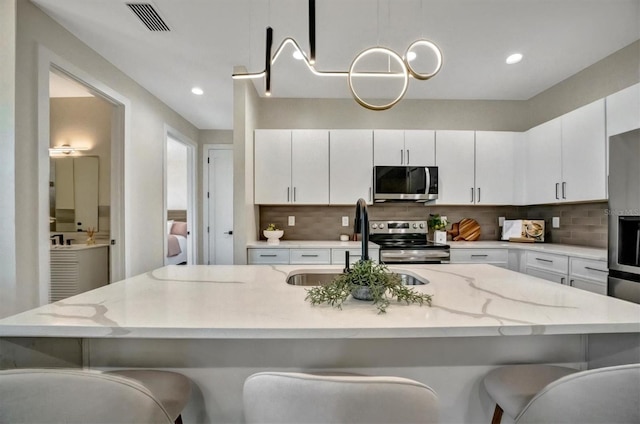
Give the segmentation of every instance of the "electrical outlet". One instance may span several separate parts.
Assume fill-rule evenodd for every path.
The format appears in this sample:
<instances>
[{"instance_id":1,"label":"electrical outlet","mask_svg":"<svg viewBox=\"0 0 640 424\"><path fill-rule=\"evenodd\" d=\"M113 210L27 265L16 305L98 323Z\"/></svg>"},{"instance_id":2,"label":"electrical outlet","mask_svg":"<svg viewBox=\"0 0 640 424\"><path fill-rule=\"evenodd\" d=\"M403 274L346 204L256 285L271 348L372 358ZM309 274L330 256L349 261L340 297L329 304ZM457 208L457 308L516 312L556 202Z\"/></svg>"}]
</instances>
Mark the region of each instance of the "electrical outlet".
<instances>
[{"instance_id":1,"label":"electrical outlet","mask_svg":"<svg viewBox=\"0 0 640 424\"><path fill-rule=\"evenodd\" d=\"M560 217L553 217L552 220L552 228L560 228Z\"/></svg>"},{"instance_id":2,"label":"electrical outlet","mask_svg":"<svg viewBox=\"0 0 640 424\"><path fill-rule=\"evenodd\" d=\"M500 217L498 218L499 226L502 227L504 225L505 217Z\"/></svg>"},{"instance_id":3,"label":"electrical outlet","mask_svg":"<svg viewBox=\"0 0 640 424\"><path fill-rule=\"evenodd\" d=\"M344 227L348 227L349 225L349 217L347 216L343 216L342 219L342 226Z\"/></svg>"},{"instance_id":4,"label":"electrical outlet","mask_svg":"<svg viewBox=\"0 0 640 424\"><path fill-rule=\"evenodd\" d=\"M295 226L295 216L288 216L288 226Z\"/></svg>"}]
</instances>

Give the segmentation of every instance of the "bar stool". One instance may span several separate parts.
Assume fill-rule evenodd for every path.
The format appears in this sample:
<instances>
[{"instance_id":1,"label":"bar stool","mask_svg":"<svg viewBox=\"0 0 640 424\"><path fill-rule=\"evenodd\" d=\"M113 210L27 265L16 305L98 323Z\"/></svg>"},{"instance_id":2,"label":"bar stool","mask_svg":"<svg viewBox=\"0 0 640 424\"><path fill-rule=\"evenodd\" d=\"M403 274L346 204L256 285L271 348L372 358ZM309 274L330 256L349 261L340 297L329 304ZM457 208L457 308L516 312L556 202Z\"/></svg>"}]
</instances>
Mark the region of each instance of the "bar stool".
<instances>
[{"instance_id":1,"label":"bar stool","mask_svg":"<svg viewBox=\"0 0 640 424\"><path fill-rule=\"evenodd\" d=\"M631 364L583 371L546 365L517 365L501 367L488 373L484 380L485 389L497 404L492 423L500 423L503 409L517 424L531 423L631 423L640 422L640 407L638 403L640 396L640 364Z\"/></svg>"},{"instance_id":2,"label":"bar stool","mask_svg":"<svg viewBox=\"0 0 640 424\"><path fill-rule=\"evenodd\" d=\"M135 380L147 388L161 403L175 424L182 424L182 419L181 414L189 399L191 392L191 381L184 375L174 372L157 370L137 369L124 369L104 372L103 374L119 376Z\"/></svg>"},{"instance_id":3,"label":"bar stool","mask_svg":"<svg viewBox=\"0 0 640 424\"><path fill-rule=\"evenodd\" d=\"M244 384L243 399L245 419L247 424L267 423L348 423L352 424L397 423L437 423L439 418L439 403L436 393L428 386L406 378L369 376L316 374L275 372L263 372L249 376Z\"/></svg>"},{"instance_id":4,"label":"bar stool","mask_svg":"<svg viewBox=\"0 0 640 424\"><path fill-rule=\"evenodd\" d=\"M0 371L0 423L53 423L82 424L87 423L104 424L153 423L171 424L172 420L160 401L156 399L151 391L137 382L127 378L97 372L72 369L16 369Z\"/></svg>"}]
</instances>

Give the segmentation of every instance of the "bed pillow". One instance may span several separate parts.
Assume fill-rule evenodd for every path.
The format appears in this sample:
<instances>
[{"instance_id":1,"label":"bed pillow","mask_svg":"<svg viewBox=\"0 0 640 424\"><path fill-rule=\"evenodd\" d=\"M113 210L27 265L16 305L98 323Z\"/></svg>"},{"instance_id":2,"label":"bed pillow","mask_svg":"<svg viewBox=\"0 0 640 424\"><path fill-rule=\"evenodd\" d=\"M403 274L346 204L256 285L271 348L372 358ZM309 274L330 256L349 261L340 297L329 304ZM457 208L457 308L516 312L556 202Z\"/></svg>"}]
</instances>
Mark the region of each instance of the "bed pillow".
<instances>
[{"instance_id":1,"label":"bed pillow","mask_svg":"<svg viewBox=\"0 0 640 424\"><path fill-rule=\"evenodd\" d=\"M174 224L174 220L168 220L167 223L167 234L171 234L172 232L172 228Z\"/></svg>"},{"instance_id":2,"label":"bed pillow","mask_svg":"<svg viewBox=\"0 0 640 424\"><path fill-rule=\"evenodd\" d=\"M175 223L174 221L170 234L179 235L186 237L187 235L187 223L185 222L180 222L176 221Z\"/></svg>"}]
</instances>

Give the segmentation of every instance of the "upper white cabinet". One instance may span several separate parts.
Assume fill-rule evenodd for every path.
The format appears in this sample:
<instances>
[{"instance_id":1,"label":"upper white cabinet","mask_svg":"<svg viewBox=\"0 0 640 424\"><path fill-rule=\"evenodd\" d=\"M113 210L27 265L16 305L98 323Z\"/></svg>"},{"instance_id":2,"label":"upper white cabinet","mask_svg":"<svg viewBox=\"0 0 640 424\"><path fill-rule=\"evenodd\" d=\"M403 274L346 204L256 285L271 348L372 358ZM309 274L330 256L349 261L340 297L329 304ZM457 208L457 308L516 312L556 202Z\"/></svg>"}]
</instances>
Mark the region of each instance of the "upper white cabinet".
<instances>
[{"instance_id":1,"label":"upper white cabinet","mask_svg":"<svg viewBox=\"0 0 640 424\"><path fill-rule=\"evenodd\" d=\"M437 204L475 204L475 136L474 131L436 131L436 164L438 168L438 179L439 191Z\"/></svg>"},{"instance_id":2,"label":"upper white cabinet","mask_svg":"<svg viewBox=\"0 0 640 424\"><path fill-rule=\"evenodd\" d=\"M255 130L255 204L327 204L329 200L329 157L328 130Z\"/></svg>"},{"instance_id":3,"label":"upper white cabinet","mask_svg":"<svg viewBox=\"0 0 640 424\"><path fill-rule=\"evenodd\" d=\"M435 165L435 132L431 130L376 130L373 132L374 142L374 164L377 166L431 166Z\"/></svg>"},{"instance_id":4,"label":"upper white cabinet","mask_svg":"<svg viewBox=\"0 0 640 424\"><path fill-rule=\"evenodd\" d=\"M354 205L360 197L364 199L370 204L373 202L372 193L373 167L373 132L369 130L331 130L329 134L330 142L330 173L329 177L330 193L329 203L336 205Z\"/></svg>"},{"instance_id":5,"label":"upper white cabinet","mask_svg":"<svg viewBox=\"0 0 640 424\"><path fill-rule=\"evenodd\" d=\"M607 137L613 135L623 133L635 129L640 128L640 84L636 84L611 95L606 98L606 109Z\"/></svg>"},{"instance_id":6,"label":"upper white cabinet","mask_svg":"<svg viewBox=\"0 0 640 424\"><path fill-rule=\"evenodd\" d=\"M436 161L439 174L439 193L438 204L458 204L471 205L475 204L498 205L508 205L514 203L515 177L515 167L514 162L518 133L510 132L474 131L437 131L436 135L437 151Z\"/></svg>"},{"instance_id":7,"label":"upper white cabinet","mask_svg":"<svg viewBox=\"0 0 640 424\"><path fill-rule=\"evenodd\" d=\"M521 134L514 132L477 131L475 135L475 184L476 190L475 203L485 205L509 205L514 204L514 195L516 190L522 190L515 182L516 178L515 167L519 160L517 153L521 151L520 147L524 144L520 140Z\"/></svg>"},{"instance_id":8,"label":"upper white cabinet","mask_svg":"<svg viewBox=\"0 0 640 424\"><path fill-rule=\"evenodd\" d=\"M526 192L525 203L530 204L555 203L569 201L606 200L606 150L604 100L601 99L529 130L527 134L526 163Z\"/></svg>"}]
</instances>

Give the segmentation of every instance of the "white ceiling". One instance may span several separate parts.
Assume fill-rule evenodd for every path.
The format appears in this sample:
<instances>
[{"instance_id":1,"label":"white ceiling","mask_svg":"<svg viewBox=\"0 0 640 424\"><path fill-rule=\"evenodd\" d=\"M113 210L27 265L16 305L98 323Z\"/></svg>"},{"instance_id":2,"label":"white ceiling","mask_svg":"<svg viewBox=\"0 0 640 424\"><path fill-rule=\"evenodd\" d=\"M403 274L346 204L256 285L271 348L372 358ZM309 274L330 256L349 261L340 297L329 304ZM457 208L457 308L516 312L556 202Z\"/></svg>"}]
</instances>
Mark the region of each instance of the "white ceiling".
<instances>
[{"instance_id":1,"label":"white ceiling","mask_svg":"<svg viewBox=\"0 0 640 424\"><path fill-rule=\"evenodd\" d=\"M444 54L444 65L440 73L429 81L410 80L406 98L421 99L503 99L526 100L640 38L640 0L316 0L317 69L347 71L355 56L366 48L381 44L403 55L410 42L420 38L431 39L439 45ZM172 30L164 33L150 32L126 6L126 0L31 0L75 35L200 129L232 129L232 72L234 66L243 65L250 71L262 71L264 67L265 29L268 24L274 29L274 50L285 37L293 37L308 52L308 1L302 0L150 0ZM291 58L292 49L273 66L272 97L351 98L345 77L313 77L302 63ZM521 64L508 66L504 62L507 55L516 51L525 54ZM196 97L190 91L193 86L201 86L206 93ZM263 95L263 80L255 80L258 91ZM387 92L376 83L379 93Z\"/></svg>"}]
</instances>

